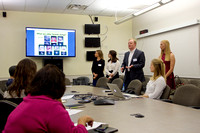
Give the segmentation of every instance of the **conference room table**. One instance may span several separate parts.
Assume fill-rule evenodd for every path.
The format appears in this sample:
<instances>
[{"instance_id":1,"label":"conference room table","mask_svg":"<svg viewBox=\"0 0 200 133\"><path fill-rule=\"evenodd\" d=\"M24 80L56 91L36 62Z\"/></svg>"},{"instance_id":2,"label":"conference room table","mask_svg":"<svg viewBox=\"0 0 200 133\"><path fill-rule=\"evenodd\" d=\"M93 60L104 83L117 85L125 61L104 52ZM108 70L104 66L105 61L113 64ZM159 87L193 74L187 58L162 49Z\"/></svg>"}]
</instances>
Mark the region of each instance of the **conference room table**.
<instances>
[{"instance_id":1,"label":"conference room table","mask_svg":"<svg viewBox=\"0 0 200 133\"><path fill-rule=\"evenodd\" d=\"M70 116L73 122L76 123L79 117L85 115L89 115L97 122L107 123L111 127L117 128L119 133L200 133L200 110L194 109L192 108L165 102L158 100L146 98L132 98L129 100L115 101L115 105L107 105L95 106L93 102L89 103L86 103L84 108L79 108L84 111L77 114ZM84 86L75 86L67 87L65 94L85 94L90 93L103 96L108 96L104 89L96 87L88 86ZM137 112L145 116L142 118L136 118L130 114L137 114ZM77 93L72 93L72 91L77 91ZM70 104L70 99L67 103Z\"/></svg>"}]
</instances>

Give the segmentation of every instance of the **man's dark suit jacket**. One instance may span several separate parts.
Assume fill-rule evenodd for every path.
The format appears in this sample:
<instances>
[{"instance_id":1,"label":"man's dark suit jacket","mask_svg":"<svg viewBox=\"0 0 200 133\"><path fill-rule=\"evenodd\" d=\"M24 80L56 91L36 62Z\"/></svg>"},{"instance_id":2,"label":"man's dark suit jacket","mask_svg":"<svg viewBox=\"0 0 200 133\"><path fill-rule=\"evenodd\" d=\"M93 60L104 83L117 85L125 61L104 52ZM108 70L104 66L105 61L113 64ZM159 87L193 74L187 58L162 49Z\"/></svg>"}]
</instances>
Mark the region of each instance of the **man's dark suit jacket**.
<instances>
[{"instance_id":1,"label":"man's dark suit jacket","mask_svg":"<svg viewBox=\"0 0 200 133\"><path fill-rule=\"evenodd\" d=\"M143 68L145 65L145 57L144 52L137 49L135 49L135 51L131 60L131 64L129 64L134 66L130 69L130 76L131 80L137 79L141 81L141 82L145 81L144 75ZM125 81L127 77L127 75L126 77L128 70L129 69L126 69L126 66L128 66L128 60L130 52L126 52L124 58L123 62L121 67L124 67L125 72L126 70L125 74Z\"/></svg>"}]
</instances>

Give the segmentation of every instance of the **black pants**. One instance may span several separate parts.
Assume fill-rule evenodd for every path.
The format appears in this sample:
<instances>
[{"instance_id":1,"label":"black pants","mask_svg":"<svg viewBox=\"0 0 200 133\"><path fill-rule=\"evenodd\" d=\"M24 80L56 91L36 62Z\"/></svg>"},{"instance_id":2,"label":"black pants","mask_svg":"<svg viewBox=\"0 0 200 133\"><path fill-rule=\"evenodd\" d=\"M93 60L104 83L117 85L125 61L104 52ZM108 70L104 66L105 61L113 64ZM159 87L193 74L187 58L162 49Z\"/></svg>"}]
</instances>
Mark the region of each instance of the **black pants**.
<instances>
[{"instance_id":1,"label":"black pants","mask_svg":"<svg viewBox=\"0 0 200 133\"><path fill-rule=\"evenodd\" d=\"M117 72L115 76L111 78L109 82L111 83L114 79L119 78L119 73ZM112 70L108 72L112 73L114 71ZM109 78L109 75L106 75L107 78Z\"/></svg>"},{"instance_id":2,"label":"black pants","mask_svg":"<svg viewBox=\"0 0 200 133\"><path fill-rule=\"evenodd\" d=\"M125 90L123 91L126 91L129 84L132 80L130 76L130 72L127 71L125 75L126 75L124 82L124 86Z\"/></svg>"}]
</instances>

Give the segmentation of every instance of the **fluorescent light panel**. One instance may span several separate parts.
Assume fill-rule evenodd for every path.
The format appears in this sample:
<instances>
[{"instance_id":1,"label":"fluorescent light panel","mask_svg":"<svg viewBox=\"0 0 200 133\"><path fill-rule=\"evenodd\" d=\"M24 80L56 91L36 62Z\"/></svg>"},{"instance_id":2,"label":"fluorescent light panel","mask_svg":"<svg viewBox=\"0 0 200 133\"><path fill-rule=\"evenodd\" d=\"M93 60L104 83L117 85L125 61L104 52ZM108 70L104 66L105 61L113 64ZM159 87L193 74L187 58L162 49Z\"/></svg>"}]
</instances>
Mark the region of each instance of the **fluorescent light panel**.
<instances>
[{"instance_id":1,"label":"fluorescent light panel","mask_svg":"<svg viewBox=\"0 0 200 133\"><path fill-rule=\"evenodd\" d=\"M160 3L156 3L148 7L137 12L132 15L137 16L144 13L149 11L160 6L161 4Z\"/></svg>"},{"instance_id":2,"label":"fluorescent light panel","mask_svg":"<svg viewBox=\"0 0 200 133\"><path fill-rule=\"evenodd\" d=\"M149 11L159 7L163 5L173 1L174 0L162 0L148 7L137 12L133 14L128 15L114 22L115 24L119 24L124 22L134 17L142 14Z\"/></svg>"}]
</instances>

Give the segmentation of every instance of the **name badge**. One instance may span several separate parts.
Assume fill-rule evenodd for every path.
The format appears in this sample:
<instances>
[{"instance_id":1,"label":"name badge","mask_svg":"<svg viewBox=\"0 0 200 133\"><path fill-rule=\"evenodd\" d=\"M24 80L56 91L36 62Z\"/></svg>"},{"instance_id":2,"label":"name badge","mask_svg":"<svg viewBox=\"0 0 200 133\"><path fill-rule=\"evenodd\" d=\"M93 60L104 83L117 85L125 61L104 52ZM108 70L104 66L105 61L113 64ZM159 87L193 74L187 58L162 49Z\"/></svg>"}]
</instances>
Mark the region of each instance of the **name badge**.
<instances>
[{"instance_id":1,"label":"name badge","mask_svg":"<svg viewBox=\"0 0 200 133\"><path fill-rule=\"evenodd\" d=\"M102 66L102 64L98 64L98 66Z\"/></svg>"},{"instance_id":2,"label":"name badge","mask_svg":"<svg viewBox=\"0 0 200 133\"><path fill-rule=\"evenodd\" d=\"M136 62L137 60L137 58L133 59L133 62Z\"/></svg>"}]
</instances>

